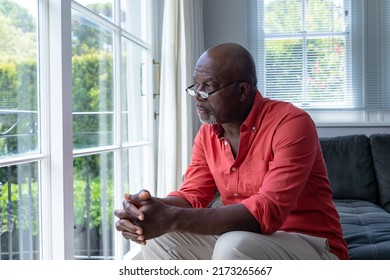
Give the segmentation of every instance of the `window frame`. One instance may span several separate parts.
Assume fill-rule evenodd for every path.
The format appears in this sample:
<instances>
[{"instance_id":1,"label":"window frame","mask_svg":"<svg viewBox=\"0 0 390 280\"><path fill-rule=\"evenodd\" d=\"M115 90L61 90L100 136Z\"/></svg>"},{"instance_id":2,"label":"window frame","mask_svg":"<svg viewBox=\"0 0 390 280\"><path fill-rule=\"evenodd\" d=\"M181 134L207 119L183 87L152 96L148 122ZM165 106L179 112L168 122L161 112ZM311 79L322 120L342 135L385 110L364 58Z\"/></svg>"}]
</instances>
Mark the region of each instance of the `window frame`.
<instances>
[{"instance_id":1,"label":"window frame","mask_svg":"<svg viewBox=\"0 0 390 280\"><path fill-rule=\"evenodd\" d=\"M371 83L371 86L378 81L372 80L372 76L367 75L368 70L373 69L377 69L379 78L379 72L382 66L380 61L377 57L374 61L369 59L371 48L379 49L378 40L369 40L368 34L378 34L379 27L379 23L355 16L358 12L364 8L364 13L365 17L380 14L380 3L373 3L377 1L370 1L362 0L358 1L344 0L345 6L351 8L352 18L350 19L351 25L346 27L346 31L351 33L350 41L345 41L352 46L346 53L346 59L352 59L352 63L347 63L347 67L352 67L352 69L348 69L354 76L349 86L352 90L354 95L361 95L356 99L360 98L363 105L368 103L371 95L364 92L368 92L367 85L367 81ZM390 120L390 110L385 108L383 109L372 109L363 106L363 108L350 108L316 109L303 107L311 116L318 127L343 127L347 126L364 127L388 127ZM265 75L260 75L265 64L264 48L258 47L260 38L264 38L263 30L255 26L262 26L263 22L263 9L264 1L260 0L249 0L248 5L248 40L249 48L254 56L257 63L258 78L258 82L260 93L265 82ZM360 80L365 80L364 87ZM386 43L390 48L390 43Z\"/></svg>"},{"instance_id":2,"label":"window frame","mask_svg":"<svg viewBox=\"0 0 390 280\"><path fill-rule=\"evenodd\" d=\"M38 66L37 80L39 123L39 150L27 155L23 154L0 159L0 167L37 162L39 167L39 258L43 260L69 260L75 258L74 241L74 223L73 162L75 157L98 155L108 152L113 153L114 175L114 208L122 208L123 194L127 190L122 181L122 152L143 147L147 153L143 173L147 174L145 181L152 193L156 191L154 156L155 150L155 126L153 93L156 89L153 80L153 25L152 18L153 6L151 0L139 3L146 4L149 21L146 42L123 29L120 24L119 16L121 12L119 0L115 0L113 15L114 21L109 20L89 10L74 0L38 0L37 36L38 46L37 62ZM80 11L85 15L113 31L113 83L114 101L113 145L76 150L73 146L72 58L72 10ZM147 123L146 134L150 137L145 141L123 143L121 134L122 128L122 120L121 95L126 93L121 93L121 43L123 38L145 50L146 56L147 69L142 78L146 77L147 89ZM113 234L114 243L114 259L121 259L128 252L123 244L130 244L113 228L108 230Z\"/></svg>"}]
</instances>

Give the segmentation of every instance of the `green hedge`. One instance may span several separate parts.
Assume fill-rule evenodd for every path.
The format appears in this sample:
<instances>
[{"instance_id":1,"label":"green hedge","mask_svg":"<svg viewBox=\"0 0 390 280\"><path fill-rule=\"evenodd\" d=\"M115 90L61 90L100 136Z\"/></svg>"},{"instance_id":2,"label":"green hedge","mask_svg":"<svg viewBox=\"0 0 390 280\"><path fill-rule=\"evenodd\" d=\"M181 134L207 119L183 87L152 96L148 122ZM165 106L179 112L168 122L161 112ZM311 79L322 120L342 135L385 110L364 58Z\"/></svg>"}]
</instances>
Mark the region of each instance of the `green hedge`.
<instances>
[{"instance_id":1,"label":"green hedge","mask_svg":"<svg viewBox=\"0 0 390 280\"><path fill-rule=\"evenodd\" d=\"M30 125L38 120L36 114L32 113L22 121L20 111L24 110L37 112L38 106L37 66L35 60L24 60L16 63L0 62L0 134L3 133L19 120L18 127L10 132L8 144L5 137L0 135L0 158L13 153L20 153L22 146L31 145L27 148L33 148L37 146L37 128ZM72 57L73 85L73 111L79 112L112 111L113 101L112 84L112 56L106 52L96 52ZM8 186L8 180L10 180L12 192L12 208L15 229L28 226L24 220L22 226L18 220L19 194L18 187L18 171L16 167L12 167L10 177L6 167L0 169L0 207L1 213L0 218L1 224L0 231L4 233L9 230L7 224ZM99 175L99 155L89 160L91 178L94 178L90 184L91 192L90 228L99 228L101 221L101 189ZM75 219L77 224L82 224L86 216L85 211L86 207L85 202L85 173L81 167L85 164L85 158L74 158L74 167ZM103 120L99 117L94 118L75 118L73 122L74 136L74 145L87 147L95 144L93 137L78 137L78 133L89 132L99 134L99 126ZM28 217L39 210L35 198L30 213L23 208L23 216ZM112 182L108 182L109 207L108 211L112 211ZM37 183L33 182L32 195L38 198L38 190ZM108 127L112 126L111 118L103 119ZM26 134L25 138L11 137L17 134ZM23 200L27 197L25 191L26 187L23 182ZM4 109L13 111L16 113L1 113ZM37 234L38 225L34 223L34 234ZM34 163L33 174L37 167Z\"/></svg>"}]
</instances>

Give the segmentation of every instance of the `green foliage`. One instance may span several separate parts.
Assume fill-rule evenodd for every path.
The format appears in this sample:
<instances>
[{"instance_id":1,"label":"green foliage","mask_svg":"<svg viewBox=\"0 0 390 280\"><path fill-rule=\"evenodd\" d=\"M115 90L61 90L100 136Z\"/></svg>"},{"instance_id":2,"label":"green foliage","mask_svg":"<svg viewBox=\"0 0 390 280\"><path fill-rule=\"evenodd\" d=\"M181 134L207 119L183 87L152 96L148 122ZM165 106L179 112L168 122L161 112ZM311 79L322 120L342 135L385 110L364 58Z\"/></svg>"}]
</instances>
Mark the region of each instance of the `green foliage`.
<instances>
[{"instance_id":1,"label":"green foliage","mask_svg":"<svg viewBox=\"0 0 390 280\"><path fill-rule=\"evenodd\" d=\"M10 20L10 24L16 28L21 30L23 32L34 32L36 27L35 22L32 18L29 12L29 11L22 7L21 7L16 3L12 1L6 0L0 0L0 14L2 15L6 15L9 20Z\"/></svg>"},{"instance_id":2,"label":"green foliage","mask_svg":"<svg viewBox=\"0 0 390 280\"><path fill-rule=\"evenodd\" d=\"M27 10L8 0L0 0L0 157L27 153L38 148L38 117L39 99L37 53L37 19ZM73 35L72 39L73 47L72 67L73 83L73 111L81 114L73 114L74 147L85 147L96 146L102 138L100 134L104 128L112 128L113 119L110 113L113 109L113 77L112 73L113 59L110 50L112 43L112 34L74 11L74 17L79 16L81 24L77 27L77 19L72 27ZM39 220L39 201L40 197L38 183L30 177L36 178L38 173L38 164L33 164L29 170L33 175L24 174L22 165L0 168L0 233L33 228L33 237L38 236ZM75 225L82 227L86 226L88 213L90 230L101 231L102 215L108 213L106 219L113 224L113 189L111 168L107 167L106 174L100 174L102 155L74 159L74 209ZM113 13L108 4L92 6L95 11L110 17ZM112 166L112 158L104 158L106 166ZM85 160L88 160L89 172L85 170ZM6 245L5 238L0 246ZM102 197L106 197L108 201L102 201ZM86 181L90 181L87 188ZM108 179L103 182L103 177Z\"/></svg>"},{"instance_id":3,"label":"green foliage","mask_svg":"<svg viewBox=\"0 0 390 280\"><path fill-rule=\"evenodd\" d=\"M87 193L87 186L85 180L78 179L74 181L74 209L75 225L78 227L82 227L86 226L87 219L89 222L89 229L98 228L100 233L101 230L102 220L103 219L102 214L104 210L108 213L113 213L113 195L114 195L112 182L108 184L106 192L103 196L102 192L102 183L99 178L94 178L90 183L88 187L89 191ZM102 206L102 197L105 196L109 200ZM113 215L108 215L106 218L112 223L113 219ZM87 204L89 207L88 209Z\"/></svg>"},{"instance_id":4,"label":"green foliage","mask_svg":"<svg viewBox=\"0 0 390 280\"><path fill-rule=\"evenodd\" d=\"M97 52L103 48L108 48L113 45L112 40L112 31L109 30L99 25L94 21L91 20L77 12L73 12L72 16L73 18L72 35L72 50L74 55L81 55L93 52ZM97 13L102 14L103 16L107 14L111 16L112 12L110 11L112 10L111 3L106 3L102 4L93 4L86 6Z\"/></svg>"},{"instance_id":5,"label":"green foliage","mask_svg":"<svg viewBox=\"0 0 390 280\"><path fill-rule=\"evenodd\" d=\"M6 182L0 184L0 220L2 227L0 227L0 234L17 229L25 230L31 228L33 235L37 235L39 231L38 216L39 216L38 193L38 184L35 182L31 182L31 191L27 182L25 182L20 185L11 183L10 188L12 193L9 193L8 183Z\"/></svg>"},{"instance_id":6,"label":"green foliage","mask_svg":"<svg viewBox=\"0 0 390 280\"><path fill-rule=\"evenodd\" d=\"M18 62L0 62L0 110L7 110L9 113L0 114L0 134L8 133L0 138L0 156L9 155L13 153L18 153L29 152L38 148L37 127L38 117L36 113L20 112L25 110L34 112L38 109L37 90L37 67L34 59L25 59Z\"/></svg>"},{"instance_id":7,"label":"green foliage","mask_svg":"<svg viewBox=\"0 0 390 280\"><path fill-rule=\"evenodd\" d=\"M291 0L287 1L283 0L275 0L266 5L265 18L266 33L284 33L297 31L301 31L302 22L300 18L301 8L301 0Z\"/></svg>"},{"instance_id":8,"label":"green foliage","mask_svg":"<svg viewBox=\"0 0 390 280\"><path fill-rule=\"evenodd\" d=\"M112 114L99 113L102 112L113 112L113 95L112 56L110 52L101 51L99 52L92 52L82 55L74 55L72 59L73 89L73 112L89 112L92 114L75 114L73 121L74 138L73 143L75 148L83 148L96 146L99 144L110 144L111 142L102 143L101 141L110 141L111 137L110 134L104 135L103 133L110 133L113 123Z\"/></svg>"},{"instance_id":9,"label":"green foliage","mask_svg":"<svg viewBox=\"0 0 390 280\"><path fill-rule=\"evenodd\" d=\"M112 57L108 52L90 53L80 56L73 56L73 94L75 109L81 112L91 112L112 109L112 104ZM36 64L34 60L29 59L18 62L0 62L0 109L29 110L37 111L37 103L36 96L37 86L36 82L37 78ZM102 210L101 199L101 186L99 170L100 162L99 157L91 157L89 161L91 182L90 187L90 228L100 228ZM75 199L74 210L77 224L84 224L86 216L86 196L85 191L86 179L83 158L75 158L74 163L75 180L74 185ZM17 214L19 210L26 218L39 209L34 199L30 214L27 209L18 210L19 205L28 205L21 200L29 199L24 186L22 196L19 198L17 180L17 169L12 169L11 173L12 191L12 211L14 215L15 228L28 225L25 219L21 225ZM96 118L74 118L74 131L87 131L98 132L103 119ZM4 132L19 120L22 127L28 128L27 121L34 122L34 120L20 120L20 114L0 114L0 132ZM0 196L0 206L3 231L7 230L7 221L6 217L8 204L8 189L3 181ZM7 145L4 137L0 137L0 155L8 154L9 150L17 152L22 148L21 140L17 138L9 138L11 143ZM112 213L112 200L113 194L112 183L108 183L107 204L104 209ZM77 138L78 141L86 141L77 143L85 147L91 144L86 142L92 140L88 138ZM0 178L8 178L7 168L0 168ZM34 198L37 194L38 188L34 182L33 192ZM11 131L10 135L22 132L22 130ZM33 143L37 141L36 130L31 137L35 137ZM112 125L111 120L105 120L108 126ZM35 221L34 228L36 234L37 225Z\"/></svg>"},{"instance_id":10,"label":"green foliage","mask_svg":"<svg viewBox=\"0 0 390 280\"><path fill-rule=\"evenodd\" d=\"M12 182L8 189L8 183L4 182L0 183L0 234L11 230L32 228L33 235L37 235L39 231L39 205L38 201L39 193L38 184L33 181L31 183L25 182L19 185ZM92 178L89 184L89 190L87 193L86 177L79 176L75 176L74 185L74 214L76 226L86 226L88 212L89 214L89 228L101 230L102 218L102 213L113 213L113 195L114 197L113 185L111 181L107 182L105 193L103 195L102 183L99 175ZM113 219L113 215L109 215L106 217L112 225ZM107 197L107 200L103 206L102 197ZM12 217L11 224L8 219ZM11 193L8 192L11 188Z\"/></svg>"},{"instance_id":11,"label":"green foliage","mask_svg":"<svg viewBox=\"0 0 390 280\"><path fill-rule=\"evenodd\" d=\"M37 54L36 28L35 19L31 16L27 10L8 0L0 0L0 23L1 21L0 30L0 61L10 62L22 60L28 58L36 58Z\"/></svg>"},{"instance_id":12,"label":"green foliage","mask_svg":"<svg viewBox=\"0 0 390 280\"><path fill-rule=\"evenodd\" d=\"M343 31L343 9L338 9L332 1L322 0L306 0L305 25L306 29L302 31L302 0L272 0L265 7L265 34L290 34L292 38L282 35L266 40L265 45L266 71L267 95L277 98L283 96L284 100L298 103L309 102L314 104L319 101L324 102L335 102L343 100L343 95L338 93L343 92L345 69L342 68L345 60L345 44L343 38L335 36L320 37L316 36L310 37L311 32L318 34L326 34ZM302 96L304 85L308 96ZM301 36L302 32L308 34L305 39ZM307 57L303 54L305 49Z\"/></svg>"},{"instance_id":13,"label":"green foliage","mask_svg":"<svg viewBox=\"0 0 390 280\"><path fill-rule=\"evenodd\" d=\"M17 64L16 63L17 83L17 108L21 110L38 111L37 88L37 74L38 70L35 58L28 58Z\"/></svg>"},{"instance_id":14,"label":"green foliage","mask_svg":"<svg viewBox=\"0 0 390 280\"><path fill-rule=\"evenodd\" d=\"M37 110L37 66L34 59L25 59L17 63L15 62L0 62L0 109L15 110L29 110L33 111Z\"/></svg>"},{"instance_id":15,"label":"green foliage","mask_svg":"<svg viewBox=\"0 0 390 280\"><path fill-rule=\"evenodd\" d=\"M74 195L74 209L75 225L79 228L85 227L87 222L89 221L88 227L91 229L96 229L101 230L102 220L103 213L113 213L113 197L114 193L112 180L113 176L112 171L112 158L111 154L92 155L94 156L79 157L74 159L74 187L73 191ZM112 223L113 215L109 215L105 217ZM102 200L103 197L107 197L107 201Z\"/></svg>"},{"instance_id":16,"label":"green foliage","mask_svg":"<svg viewBox=\"0 0 390 280\"><path fill-rule=\"evenodd\" d=\"M87 7L96 13L112 19L112 3L108 2L106 3L95 3L87 5Z\"/></svg>"},{"instance_id":17,"label":"green foliage","mask_svg":"<svg viewBox=\"0 0 390 280\"><path fill-rule=\"evenodd\" d=\"M7 132L8 139L0 136L0 156L9 155L15 152L19 153L28 152L37 148L36 124L37 120L37 116L33 114L28 115L20 113L21 110L36 111L38 107L37 80L37 68L36 59L37 55L36 30L35 20L29 12L12 1L6 0L0 0L0 19L1 23L0 28L0 110L14 111L14 113L4 113L0 114L0 134ZM24 139L14 137L16 134L23 135L32 135ZM13 128L16 123L17 127Z\"/></svg>"},{"instance_id":18,"label":"green foliage","mask_svg":"<svg viewBox=\"0 0 390 280\"><path fill-rule=\"evenodd\" d=\"M18 105L17 102L17 82L16 67L15 63L10 63L6 62L0 63L0 109L16 109ZM1 128L0 126L0 132Z\"/></svg>"},{"instance_id":19,"label":"green foliage","mask_svg":"<svg viewBox=\"0 0 390 280\"><path fill-rule=\"evenodd\" d=\"M103 52L93 52L82 55L74 55L72 59L73 91L73 112L95 112L103 110L112 110L113 105L112 88L113 84L112 77L112 57L111 53L102 51Z\"/></svg>"},{"instance_id":20,"label":"green foliage","mask_svg":"<svg viewBox=\"0 0 390 280\"><path fill-rule=\"evenodd\" d=\"M302 0L273 0L266 5L265 18L266 33L296 33L302 31ZM343 17L340 11L329 16L328 13L335 4L331 1L325 0L306 0L306 16L305 20L306 30L304 31L315 32L324 31L324 26L328 27L327 31L331 25L334 32L341 31L341 26L343 26ZM335 11L339 11L336 8Z\"/></svg>"}]
</instances>

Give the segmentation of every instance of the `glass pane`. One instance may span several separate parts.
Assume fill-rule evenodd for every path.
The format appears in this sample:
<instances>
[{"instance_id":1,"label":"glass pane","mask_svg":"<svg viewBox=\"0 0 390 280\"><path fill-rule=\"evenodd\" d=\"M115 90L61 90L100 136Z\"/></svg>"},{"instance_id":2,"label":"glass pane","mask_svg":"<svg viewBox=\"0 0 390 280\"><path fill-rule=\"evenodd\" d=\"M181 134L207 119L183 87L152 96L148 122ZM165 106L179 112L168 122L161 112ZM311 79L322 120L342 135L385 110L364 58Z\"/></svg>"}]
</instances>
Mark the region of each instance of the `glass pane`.
<instances>
[{"instance_id":1,"label":"glass pane","mask_svg":"<svg viewBox=\"0 0 390 280\"><path fill-rule=\"evenodd\" d=\"M104 28L92 20L73 10L72 17L72 28L73 34L72 38L73 50L72 64L73 86L73 118L74 148L78 149L112 145L113 143L113 103L114 99L113 86L113 32Z\"/></svg>"},{"instance_id":2,"label":"glass pane","mask_svg":"<svg viewBox=\"0 0 390 280\"><path fill-rule=\"evenodd\" d=\"M144 141L148 140L148 108L147 103L148 99L147 74L147 51L138 45L126 39L122 39L122 79L121 83L122 87L122 94L121 101L123 121L122 138L124 143L133 143L139 141Z\"/></svg>"},{"instance_id":3,"label":"glass pane","mask_svg":"<svg viewBox=\"0 0 390 280\"><path fill-rule=\"evenodd\" d=\"M149 189L151 192L150 178L152 177L150 173L154 170L150 167L149 154L149 146L141 146L139 147L131 148L122 152L122 180L121 178L122 185L122 189L126 192L131 193L135 193L143 189Z\"/></svg>"},{"instance_id":4,"label":"glass pane","mask_svg":"<svg viewBox=\"0 0 390 280\"><path fill-rule=\"evenodd\" d=\"M325 38L321 39L314 39L308 40L307 57L308 55L308 72L306 80L307 86L307 102L312 106L310 107L329 105L346 105L346 92L348 92L346 88L345 44L343 38Z\"/></svg>"},{"instance_id":5,"label":"glass pane","mask_svg":"<svg viewBox=\"0 0 390 280\"><path fill-rule=\"evenodd\" d=\"M302 82L303 68L302 40L266 40L265 44L266 52L266 96L276 99L279 99L295 103L302 103L303 99L303 86Z\"/></svg>"},{"instance_id":6,"label":"glass pane","mask_svg":"<svg viewBox=\"0 0 390 280\"><path fill-rule=\"evenodd\" d=\"M302 5L301 0L288 1L270 0L265 0L264 5L264 29L265 33L297 33L302 31Z\"/></svg>"},{"instance_id":7,"label":"glass pane","mask_svg":"<svg viewBox=\"0 0 390 280\"><path fill-rule=\"evenodd\" d=\"M147 42L147 17L148 19L147 10L147 5L148 1L144 0L121 0L121 22L122 28L139 38Z\"/></svg>"},{"instance_id":8,"label":"glass pane","mask_svg":"<svg viewBox=\"0 0 390 280\"><path fill-rule=\"evenodd\" d=\"M78 157L74 159L74 209L75 237L74 245L75 255L75 259L111 259L114 255L113 251L114 243L113 237L115 228L114 224L113 205L113 153L102 153L104 154L82 157Z\"/></svg>"},{"instance_id":9,"label":"glass pane","mask_svg":"<svg viewBox=\"0 0 390 280\"><path fill-rule=\"evenodd\" d=\"M23 164L15 166L11 166L0 168L0 254L1 260L30 259L40 259L39 208L39 188L38 163L33 163Z\"/></svg>"},{"instance_id":10,"label":"glass pane","mask_svg":"<svg viewBox=\"0 0 390 280\"><path fill-rule=\"evenodd\" d=\"M313 0L307 1L306 14L306 31L311 32L343 32L345 28L344 27L344 8L343 4L344 0Z\"/></svg>"},{"instance_id":11,"label":"glass pane","mask_svg":"<svg viewBox=\"0 0 390 280\"><path fill-rule=\"evenodd\" d=\"M153 168L151 168L151 164L149 160L149 154L150 148L146 146L142 146L129 149L122 152L122 161L121 159L122 167L122 176L121 180L122 188L125 192L132 194L137 193L142 189L147 189L152 192L154 191L151 188L152 184L151 180L152 180L151 172L153 172ZM123 250L125 253L129 251L131 245L134 245L122 237Z\"/></svg>"},{"instance_id":12,"label":"glass pane","mask_svg":"<svg viewBox=\"0 0 390 280\"><path fill-rule=\"evenodd\" d=\"M39 150L38 135L39 128L38 113L37 62L37 1L2 1L0 12L0 20L1 24L0 29L0 158L36 152Z\"/></svg>"},{"instance_id":13,"label":"glass pane","mask_svg":"<svg viewBox=\"0 0 390 280\"><path fill-rule=\"evenodd\" d=\"M343 0L312 0L308 1L298 0L290 1L266 0L264 9L265 9L264 18L265 16L265 33L296 33L304 31L311 32L340 32L344 31L344 9ZM304 12L305 17L303 20L303 13Z\"/></svg>"},{"instance_id":14,"label":"glass pane","mask_svg":"<svg viewBox=\"0 0 390 280\"><path fill-rule=\"evenodd\" d=\"M76 0L76 2L77 2L94 12L101 16L111 20L113 19L113 1L107 0Z\"/></svg>"}]
</instances>

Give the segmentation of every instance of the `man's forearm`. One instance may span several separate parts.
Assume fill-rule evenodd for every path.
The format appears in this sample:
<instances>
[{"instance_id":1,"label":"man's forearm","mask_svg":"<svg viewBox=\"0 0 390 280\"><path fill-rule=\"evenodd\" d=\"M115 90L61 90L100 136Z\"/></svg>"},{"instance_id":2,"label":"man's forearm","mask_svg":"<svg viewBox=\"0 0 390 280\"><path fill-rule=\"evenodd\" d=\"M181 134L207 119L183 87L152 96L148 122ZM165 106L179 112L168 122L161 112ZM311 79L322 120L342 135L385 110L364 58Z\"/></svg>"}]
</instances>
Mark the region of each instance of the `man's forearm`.
<instances>
[{"instance_id":1,"label":"man's forearm","mask_svg":"<svg viewBox=\"0 0 390 280\"><path fill-rule=\"evenodd\" d=\"M242 204L233 205L217 208L178 208L172 209L171 231L184 232L188 232L198 234L206 234L219 235L229 231L234 231L238 230L256 232L261 232L261 228L257 221L247 209Z\"/></svg>"},{"instance_id":2,"label":"man's forearm","mask_svg":"<svg viewBox=\"0 0 390 280\"><path fill-rule=\"evenodd\" d=\"M190 203L186 200L182 198L175 196L169 196L167 197L159 199L166 204L173 206L175 206L185 208L190 208L192 207Z\"/></svg>"}]
</instances>

